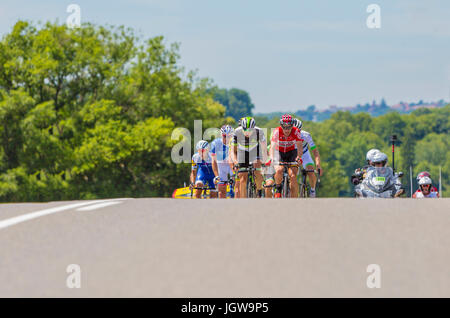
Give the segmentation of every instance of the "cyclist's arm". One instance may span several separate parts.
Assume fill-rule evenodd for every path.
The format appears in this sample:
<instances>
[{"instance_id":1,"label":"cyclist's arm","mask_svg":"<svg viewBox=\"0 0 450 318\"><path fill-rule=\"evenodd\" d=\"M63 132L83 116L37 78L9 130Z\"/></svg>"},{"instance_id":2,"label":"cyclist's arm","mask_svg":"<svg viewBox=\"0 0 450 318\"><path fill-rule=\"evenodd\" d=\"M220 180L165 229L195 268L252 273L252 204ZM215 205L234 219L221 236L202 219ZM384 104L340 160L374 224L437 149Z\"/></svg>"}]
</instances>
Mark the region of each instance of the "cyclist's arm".
<instances>
[{"instance_id":1,"label":"cyclist's arm","mask_svg":"<svg viewBox=\"0 0 450 318\"><path fill-rule=\"evenodd\" d=\"M322 175L323 171L321 167L321 164L319 151L317 147L313 148L315 149L312 149L313 154L315 158L315 161L316 167L319 171L320 168L320 175Z\"/></svg>"},{"instance_id":2,"label":"cyclist's arm","mask_svg":"<svg viewBox=\"0 0 450 318\"><path fill-rule=\"evenodd\" d=\"M261 142L260 140L260 146L262 150L262 161L264 164L267 160L267 153L268 155L267 148L267 144L266 140L262 140Z\"/></svg>"},{"instance_id":3,"label":"cyclist's arm","mask_svg":"<svg viewBox=\"0 0 450 318\"><path fill-rule=\"evenodd\" d=\"M238 150L237 144L232 144L231 147L230 155L231 157L231 164L233 164L237 163L237 148Z\"/></svg>"},{"instance_id":4,"label":"cyclist's arm","mask_svg":"<svg viewBox=\"0 0 450 318\"><path fill-rule=\"evenodd\" d=\"M195 181L197 173L197 169L196 168L192 170L191 171L190 178L190 182L193 184L195 184Z\"/></svg>"},{"instance_id":5,"label":"cyclist's arm","mask_svg":"<svg viewBox=\"0 0 450 318\"><path fill-rule=\"evenodd\" d=\"M273 163L274 159L274 150L275 148L278 149L278 140L277 142L278 137L278 133L275 131L273 131L270 139L271 145L269 151L269 156Z\"/></svg>"},{"instance_id":6,"label":"cyclist's arm","mask_svg":"<svg viewBox=\"0 0 450 318\"><path fill-rule=\"evenodd\" d=\"M303 150L302 152L303 146L303 140L298 140L297 142L296 140L297 151L297 155L301 160L303 152Z\"/></svg>"}]
</instances>

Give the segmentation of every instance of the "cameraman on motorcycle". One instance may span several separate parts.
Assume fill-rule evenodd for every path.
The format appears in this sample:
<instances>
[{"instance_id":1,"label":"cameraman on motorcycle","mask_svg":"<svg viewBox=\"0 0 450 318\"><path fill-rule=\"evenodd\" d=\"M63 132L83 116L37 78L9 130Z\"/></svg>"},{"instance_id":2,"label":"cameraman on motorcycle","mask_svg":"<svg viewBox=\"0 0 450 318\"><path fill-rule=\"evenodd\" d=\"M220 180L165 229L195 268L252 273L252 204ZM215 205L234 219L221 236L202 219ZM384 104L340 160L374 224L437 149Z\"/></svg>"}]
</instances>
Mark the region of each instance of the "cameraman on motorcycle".
<instances>
[{"instance_id":1,"label":"cameraman on motorcycle","mask_svg":"<svg viewBox=\"0 0 450 318\"><path fill-rule=\"evenodd\" d=\"M373 160L374 156L378 153L380 153L380 150L373 148L368 151L366 155L366 159L367 165L365 165L361 170L360 168L356 169L354 174L351 177L352 183L355 185L359 184L364 178L365 174L367 170L370 166L373 166Z\"/></svg>"}]
</instances>

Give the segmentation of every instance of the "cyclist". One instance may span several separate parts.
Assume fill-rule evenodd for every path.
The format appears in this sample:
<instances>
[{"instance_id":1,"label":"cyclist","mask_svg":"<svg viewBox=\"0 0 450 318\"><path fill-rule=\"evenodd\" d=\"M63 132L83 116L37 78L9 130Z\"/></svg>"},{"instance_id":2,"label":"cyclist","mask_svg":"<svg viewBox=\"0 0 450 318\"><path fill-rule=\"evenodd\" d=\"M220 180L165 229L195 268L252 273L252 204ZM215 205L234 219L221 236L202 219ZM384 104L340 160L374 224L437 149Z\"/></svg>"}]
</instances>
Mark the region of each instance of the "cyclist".
<instances>
[{"instance_id":1,"label":"cyclist","mask_svg":"<svg viewBox=\"0 0 450 318\"><path fill-rule=\"evenodd\" d=\"M419 181L418 183L419 185L419 189L413 194L413 198L439 198L439 192L435 190L436 188L433 187L431 178L427 176L423 176Z\"/></svg>"},{"instance_id":2,"label":"cyclist","mask_svg":"<svg viewBox=\"0 0 450 318\"><path fill-rule=\"evenodd\" d=\"M298 164L302 164L302 151L298 151L299 149L303 149L303 145L300 130L294 126L294 121L291 115L286 114L280 117L280 126L274 130L271 138L270 157L273 162L274 160L275 168L275 198L281 198L282 181L284 168L285 167L275 164L281 162L298 162ZM298 166L290 166L288 169L290 179L291 197L298 197L298 183L296 178L298 170Z\"/></svg>"},{"instance_id":3,"label":"cyclist","mask_svg":"<svg viewBox=\"0 0 450 318\"><path fill-rule=\"evenodd\" d=\"M215 188L214 180L215 176L212 166L212 158L209 152L209 144L206 140L201 140L197 143L196 148L198 152L193 155L192 160L192 169L190 177L191 185L200 188L204 186L204 185L208 185L210 190L210 198L217 198L217 192ZM195 197L200 199L203 190L201 189L195 189Z\"/></svg>"},{"instance_id":4,"label":"cyclist","mask_svg":"<svg viewBox=\"0 0 450 318\"><path fill-rule=\"evenodd\" d=\"M255 118L249 117L243 117L240 121L240 126L234 132L233 139L231 145L231 152L230 152L233 164L239 168L248 167L252 164L255 168L255 174L257 193L258 198L262 196L262 183L263 179L261 171L262 161L260 160L265 160L266 155L265 151L267 148L265 136L263 130L256 126ZM243 198L247 197L246 187L248 174L244 172L238 173L240 190L239 197Z\"/></svg>"},{"instance_id":5,"label":"cyclist","mask_svg":"<svg viewBox=\"0 0 450 318\"><path fill-rule=\"evenodd\" d=\"M230 125L225 125L220 128L221 133L221 137L214 140L211 144L211 148L212 166L215 176L215 181L218 185L218 192L219 198L226 198L227 182L229 178L233 173L229 160L228 161L229 144L231 141L234 130Z\"/></svg>"},{"instance_id":6,"label":"cyclist","mask_svg":"<svg viewBox=\"0 0 450 318\"><path fill-rule=\"evenodd\" d=\"M417 175L417 182L418 182L424 177L429 177L431 180L431 176L429 172L425 171L421 172ZM431 191L438 192L438 189L434 186L432 184L431 189Z\"/></svg>"},{"instance_id":7,"label":"cyclist","mask_svg":"<svg viewBox=\"0 0 450 318\"><path fill-rule=\"evenodd\" d=\"M302 130L302 122L296 118L294 118L294 126L300 130L301 136L303 140L303 151L302 153L303 167L307 172L308 177L310 185L310 197L313 198L316 196L315 188L316 186L317 180L316 176L314 172L314 164L309 150L312 150L315 160L315 164L319 173L322 177L323 171L321 168L320 159L320 155L318 150L309 132Z\"/></svg>"}]
</instances>

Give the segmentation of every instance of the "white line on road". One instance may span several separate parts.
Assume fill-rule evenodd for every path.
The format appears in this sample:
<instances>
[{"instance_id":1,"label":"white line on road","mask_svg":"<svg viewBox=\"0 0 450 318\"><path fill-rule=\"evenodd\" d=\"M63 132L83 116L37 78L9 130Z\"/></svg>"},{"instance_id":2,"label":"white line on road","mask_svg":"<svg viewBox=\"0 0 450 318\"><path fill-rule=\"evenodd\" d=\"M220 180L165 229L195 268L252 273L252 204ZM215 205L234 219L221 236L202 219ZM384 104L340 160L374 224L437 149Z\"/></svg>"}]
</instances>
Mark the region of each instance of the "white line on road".
<instances>
[{"instance_id":1,"label":"white line on road","mask_svg":"<svg viewBox=\"0 0 450 318\"><path fill-rule=\"evenodd\" d=\"M77 211L89 211L101 208L108 206L122 203L122 201L114 201L110 202L106 202L93 205L91 205L86 207L78 208Z\"/></svg>"},{"instance_id":2,"label":"white line on road","mask_svg":"<svg viewBox=\"0 0 450 318\"><path fill-rule=\"evenodd\" d=\"M119 200L127 200L125 199L117 199L113 200L100 200L79 203L52 208L34 212L18 216L4 220L0 221L0 230L16 224L20 223L37 218L51 214L56 213L75 208L83 206L97 203L108 202L114 201L115 202Z\"/></svg>"}]
</instances>

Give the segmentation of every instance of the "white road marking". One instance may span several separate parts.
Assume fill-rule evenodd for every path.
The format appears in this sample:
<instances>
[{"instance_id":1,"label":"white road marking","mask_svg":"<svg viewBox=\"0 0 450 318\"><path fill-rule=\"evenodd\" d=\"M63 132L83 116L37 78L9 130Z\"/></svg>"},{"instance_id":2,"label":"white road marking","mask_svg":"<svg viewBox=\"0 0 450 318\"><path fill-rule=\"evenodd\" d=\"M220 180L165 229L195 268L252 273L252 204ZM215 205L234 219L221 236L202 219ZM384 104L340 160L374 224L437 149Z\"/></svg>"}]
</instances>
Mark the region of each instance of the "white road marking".
<instances>
[{"instance_id":1,"label":"white road marking","mask_svg":"<svg viewBox=\"0 0 450 318\"><path fill-rule=\"evenodd\" d=\"M108 206L122 203L122 201L114 201L110 202L106 202L93 205L91 205L86 207L78 208L77 211L89 211L101 208Z\"/></svg>"},{"instance_id":2,"label":"white road marking","mask_svg":"<svg viewBox=\"0 0 450 318\"><path fill-rule=\"evenodd\" d=\"M97 203L117 201L122 200L127 200L125 199L113 199L111 200L98 200L67 205L43 210L29 213L27 214L21 215L4 220L0 221L0 229L2 229L27 221L44 216L83 206Z\"/></svg>"}]
</instances>

